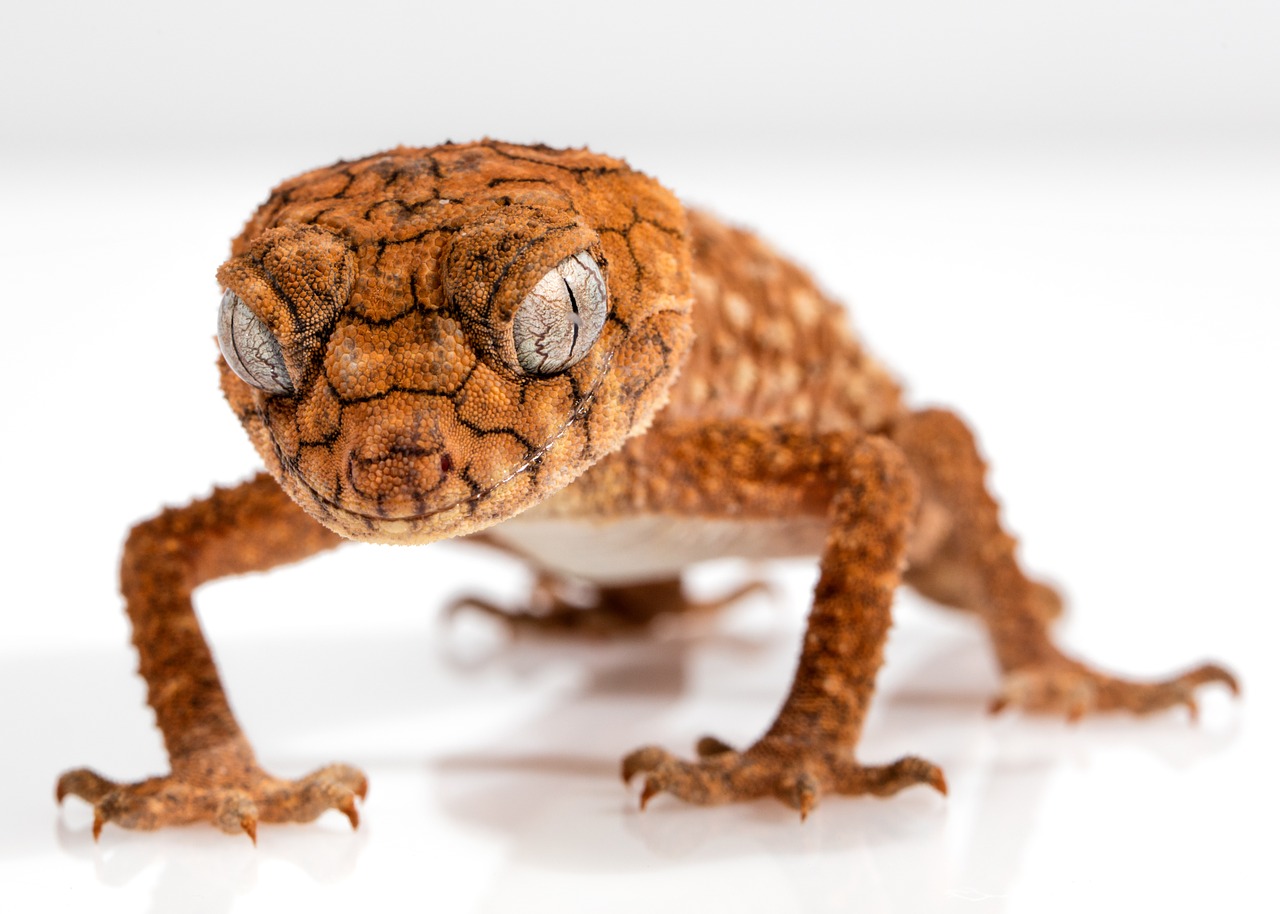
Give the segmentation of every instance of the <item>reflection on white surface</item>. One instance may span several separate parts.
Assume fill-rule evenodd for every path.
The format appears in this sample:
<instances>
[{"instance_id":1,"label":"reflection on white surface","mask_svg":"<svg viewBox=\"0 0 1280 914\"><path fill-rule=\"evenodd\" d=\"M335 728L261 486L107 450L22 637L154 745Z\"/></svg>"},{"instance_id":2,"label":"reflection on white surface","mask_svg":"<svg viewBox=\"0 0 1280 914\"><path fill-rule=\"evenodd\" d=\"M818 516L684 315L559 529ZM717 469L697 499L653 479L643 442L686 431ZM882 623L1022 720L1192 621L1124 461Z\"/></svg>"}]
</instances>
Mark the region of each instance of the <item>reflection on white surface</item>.
<instances>
[{"instance_id":1,"label":"reflection on white surface","mask_svg":"<svg viewBox=\"0 0 1280 914\"><path fill-rule=\"evenodd\" d=\"M985 715L994 680L976 623L904 601L879 697L859 754L866 760L886 760L913 751L944 765L951 784L948 799L918 788L888 800L828 798L805 824L776 801L700 810L660 796L643 815L618 780L618 758L631 747L656 740L683 751L706 729L734 742L750 740L775 709L791 670L800 618L762 600L726 615L709 631L672 630L657 640L581 643L504 638L475 619L435 632L426 620L411 629L222 643L224 674L269 767L296 773L339 754L365 766L373 784L358 833L334 814L309 827L263 827L258 848L203 827L143 835L109 827L95 846L87 807L71 801L59 816L47 797L55 770L86 755L112 774L142 774L162 764L139 750L141 727L100 717L138 706L123 667L107 650L11 658L0 674L5 695L37 679L55 689L38 705L7 707L6 732L42 733L22 765L22 778L39 787L0 828L4 884L51 885L93 900L94 910L239 911L318 905L327 911L375 898L449 911L654 911L722 901L750 911L1041 911L1103 902L1149 899L1173 904L1206 889L1204 870L1217 868L1227 880L1244 865L1229 827L1207 841L1217 811L1244 800L1240 772L1249 768L1242 710L1216 694L1206 695L1200 727L1176 713L1145 722L1106 719L1078 725ZM809 573L793 569L781 600L802 597ZM60 709L56 728L40 719L43 707ZM214 606L230 595L209 590ZM84 683L98 683L86 705Z\"/></svg>"}]
</instances>

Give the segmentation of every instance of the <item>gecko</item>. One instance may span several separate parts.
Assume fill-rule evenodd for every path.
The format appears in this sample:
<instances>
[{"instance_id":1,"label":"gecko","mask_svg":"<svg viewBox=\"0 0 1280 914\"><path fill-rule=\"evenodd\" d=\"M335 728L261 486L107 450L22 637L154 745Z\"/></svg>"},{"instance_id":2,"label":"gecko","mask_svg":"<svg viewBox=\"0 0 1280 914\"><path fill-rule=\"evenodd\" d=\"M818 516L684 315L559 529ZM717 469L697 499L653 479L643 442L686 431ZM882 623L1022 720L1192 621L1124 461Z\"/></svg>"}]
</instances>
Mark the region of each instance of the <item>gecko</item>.
<instances>
[{"instance_id":1,"label":"gecko","mask_svg":"<svg viewBox=\"0 0 1280 914\"><path fill-rule=\"evenodd\" d=\"M1055 589L1026 575L987 483L987 466L970 429L952 410L910 407L896 378L863 347L844 310L804 270L753 234L683 205L669 190L623 161L587 151L486 141L394 150L306 172L279 185L248 221L219 270L218 344L221 390L267 468L248 481L138 523L125 539L120 584L148 697L170 761L169 774L120 783L84 767L62 774L55 793L92 803L95 840L106 823L143 830L201 821L257 840L258 823L306 822L333 808L357 825L367 777L356 767L335 763L293 780L265 772L233 715L192 603L193 590L210 580L295 562L349 540L412 545L458 537L515 553L535 570L530 607L506 609L472 601L517 623L562 629L644 627L659 615L705 609L682 592L682 569L718 557L816 556L820 565L794 679L771 725L748 747L704 737L691 758L646 745L621 760L623 779L642 778L641 807L662 792L696 805L774 797L806 816L823 795L890 795L916 784L947 792L941 768L918 756L867 764L855 758L900 584L982 620L1003 680L991 706L1079 717L1096 712L1196 708L1196 691L1211 682L1239 692L1232 672L1211 662L1160 681L1137 682L1099 671L1056 647L1050 629L1063 604ZM587 606L566 597L570 585L590 587Z\"/></svg>"}]
</instances>

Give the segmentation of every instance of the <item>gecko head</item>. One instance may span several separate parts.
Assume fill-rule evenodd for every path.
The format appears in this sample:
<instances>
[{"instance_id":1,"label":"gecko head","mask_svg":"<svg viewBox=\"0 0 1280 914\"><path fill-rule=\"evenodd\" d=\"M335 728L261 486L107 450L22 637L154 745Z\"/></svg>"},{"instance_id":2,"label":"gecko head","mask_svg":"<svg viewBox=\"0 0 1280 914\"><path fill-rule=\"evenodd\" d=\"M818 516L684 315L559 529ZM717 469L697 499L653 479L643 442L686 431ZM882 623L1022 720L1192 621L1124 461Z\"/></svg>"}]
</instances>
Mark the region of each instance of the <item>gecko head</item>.
<instances>
[{"instance_id":1,"label":"gecko head","mask_svg":"<svg viewBox=\"0 0 1280 914\"><path fill-rule=\"evenodd\" d=\"M331 529L350 538L383 542L421 542L478 531L544 500L645 427L663 404L692 338L690 260L683 209L669 191L619 161L587 152L485 143L390 152L309 172L279 186L247 225L218 274L223 291L218 320L223 390L271 473L303 508Z\"/></svg>"}]
</instances>

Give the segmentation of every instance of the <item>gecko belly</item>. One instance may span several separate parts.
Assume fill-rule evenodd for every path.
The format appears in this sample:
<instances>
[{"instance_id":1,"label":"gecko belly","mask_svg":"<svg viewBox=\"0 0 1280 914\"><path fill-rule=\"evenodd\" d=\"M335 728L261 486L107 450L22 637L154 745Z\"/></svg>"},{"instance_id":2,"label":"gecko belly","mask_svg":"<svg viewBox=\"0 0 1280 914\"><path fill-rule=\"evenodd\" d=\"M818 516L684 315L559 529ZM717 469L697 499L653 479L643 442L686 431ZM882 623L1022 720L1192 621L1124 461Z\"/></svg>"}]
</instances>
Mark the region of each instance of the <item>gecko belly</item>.
<instances>
[{"instance_id":1,"label":"gecko belly","mask_svg":"<svg viewBox=\"0 0 1280 914\"><path fill-rule=\"evenodd\" d=\"M817 555L821 550L828 525L823 519L737 520L692 519L660 515L648 515L608 521L517 517L488 529L485 536L527 558L539 567L558 574L580 578L606 587L674 577L691 564L717 558L778 558Z\"/></svg>"}]
</instances>

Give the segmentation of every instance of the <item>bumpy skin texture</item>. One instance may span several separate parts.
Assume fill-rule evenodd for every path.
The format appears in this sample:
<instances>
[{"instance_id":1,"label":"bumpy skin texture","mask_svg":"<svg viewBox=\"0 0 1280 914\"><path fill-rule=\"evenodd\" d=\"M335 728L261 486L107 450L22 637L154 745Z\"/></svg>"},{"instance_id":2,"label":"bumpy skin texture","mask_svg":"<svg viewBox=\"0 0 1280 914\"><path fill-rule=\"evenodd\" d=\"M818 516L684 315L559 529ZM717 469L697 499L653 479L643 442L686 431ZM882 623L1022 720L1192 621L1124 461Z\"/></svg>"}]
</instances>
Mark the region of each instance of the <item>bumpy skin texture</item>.
<instances>
[{"instance_id":1,"label":"bumpy skin texture","mask_svg":"<svg viewBox=\"0 0 1280 914\"><path fill-rule=\"evenodd\" d=\"M488 144L392 153L303 175L281 186L248 224L218 280L244 297L280 340L297 395L271 398L247 386L223 366L223 389L276 480L313 516L345 537L375 542L423 542L470 533L526 509L565 485L643 426L658 408L691 342L690 260L683 208L666 190L618 161L594 155ZM606 270L611 308L602 335L585 359L563 374L536 379L517 372L510 327L516 308L539 279L563 259L583 250Z\"/></svg>"},{"instance_id":2,"label":"bumpy skin texture","mask_svg":"<svg viewBox=\"0 0 1280 914\"><path fill-rule=\"evenodd\" d=\"M292 390L273 394L249 385L222 362L222 388L267 466L267 474L138 525L126 543L121 580L149 695L171 759L171 774L122 785L84 768L63 775L57 790L95 803L95 835L106 821L140 829L201 820L255 836L258 821L306 821L333 807L355 822L365 777L350 766L332 765L292 783L263 773L230 711L189 597L206 580L294 561L348 539L411 544L464 535L525 555L538 566L537 613L511 613L521 623L590 631L647 624L656 614L690 609L662 541L676 542L674 555L819 553L821 570L794 684L771 728L742 752L708 736L691 762L649 746L623 760L623 777L644 776L643 803L662 790L698 804L773 795L807 815L822 793L886 795L916 783L946 791L941 770L918 757L865 767L853 757L883 654L894 591L903 579L938 601L977 613L985 622L1006 681L994 704L1070 714L1117 709L1143 713L1194 702L1193 689L1214 680L1237 688L1231 673L1213 664L1158 683L1135 683L1098 673L1057 651L1046 628L1061 606L1053 590L1026 578L985 483L986 470L970 431L949 411L908 409L897 385L853 336L845 313L800 270L750 234L684 209L670 193L623 162L588 152L482 143L390 152L310 172L280 185L249 222L218 276L277 340ZM532 375L521 368L512 339L513 317L533 287L565 258L584 253L600 265L610 309L601 335L582 360L557 374ZM556 563L580 550L538 552L544 541L585 529L599 553L584 570ZM563 600L559 587L574 573L595 579L593 609Z\"/></svg>"}]
</instances>

